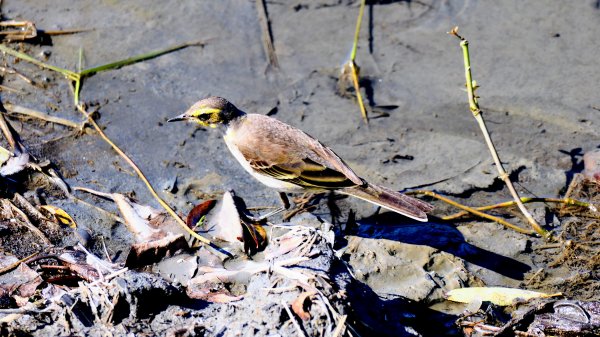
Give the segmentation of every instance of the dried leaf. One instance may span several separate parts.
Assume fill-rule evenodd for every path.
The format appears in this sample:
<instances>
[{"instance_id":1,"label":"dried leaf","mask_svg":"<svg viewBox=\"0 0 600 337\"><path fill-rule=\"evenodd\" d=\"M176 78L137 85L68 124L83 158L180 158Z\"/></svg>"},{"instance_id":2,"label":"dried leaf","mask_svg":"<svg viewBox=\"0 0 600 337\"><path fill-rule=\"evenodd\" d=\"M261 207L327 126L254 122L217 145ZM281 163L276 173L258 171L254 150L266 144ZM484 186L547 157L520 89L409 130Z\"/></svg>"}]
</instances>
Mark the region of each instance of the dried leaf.
<instances>
[{"instance_id":1,"label":"dried leaf","mask_svg":"<svg viewBox=\"0 0 600 337\"><path fill-rule=\"evenodd\" d=\"M584 169L583 173L586 178L591 180L600 182L600 148L592 151L586 152L583 157Z\"/></svg>"},{"instance_id":2,"label":"dried leaf","mask_svg":"<svg viewBox=\"0 0 600 337\"><path fill-rule=\"evenodd\" d=\"M243 239L243 233L239 211L234 201L232 193L228 191L223 196L222 200L209 200L193 208L187 217L186 222L190 228L196 228L204 231L214 239L229 242L241 242Z\"/></svg>"},{"instance_id":3,"label":"dried leaf","mask_svg":"<svg viewBox=\"0 0 600 337\"><path fill-rule=\"evenodd\" d=\"M58 207L50 205L44 205L40 207L52 215L57 223L73 228L77 228L77 224L76 223L71 216L62 209Z\"/></svg>"},{"instance_id":4,"label":"dried leaf","mask_svg":"<svg viewBox=\"0 0 600 337\"><path fill-rule=\"evenodd\" d=\"M137 268L142 266L149 265L162 260L163 258L173 256L175 252L188 248L188 244L183 235L179 234L180 235L171 235L161 239L133 244L126 260L125 266L131 268Z\"/></svg>"},{"instance_id":5,"label":"dried leaf","mask_svg":"<svg viewBox=\"0 0 600 337\"><path fill-rule=\"evenodd\" d=\"M277 238L277 245L270 245L265 252L265 260L271 260L275 258L283 255L299 247L306 239L306 237L299 235L289 235L287 234Z\"/></svg>"},{"instance_id":6,"label":"dried leaf","mask_svg":"<svg viewBox=\"0 0 600 337\"><path fill-rule=\"evenodd\" d=\"M6 162L12 157L12 152L0 146L0 166L4 164Z\"/></svg>"},{"instance_id":7,"label":"dried leaf","mask_svg":"<svg viewBox=\"0 0 600 337\"><path fill-rule=\"evenodd\" d=\"M248 255L252 255L259 251L263 250L266 246L268 242L267 237L267 233L263 226L257 223L253 223L242 221L243 227L243 234L244 250Z\"/></svg>"},{"instance_id":8,"label":"dried leaf","mask_svg":"<svg viewBox=\"0 0 600 337\"><path fill-rule=\"evenodd\" d=\"M188 214L186 219L186 223L189 228L193 229L197 227L203 228L207 214L213 209L217 202L217 200L212 199L195 206Z\"/></svg>"},{"instance_id":9,"label":"dried leaf","mask_svg":"<svg viewBox=\"0 0 600 337\"><path fill-rule=\"evenodd\" d=\"M307 300L312 296L316 294L316 292L302 292L294 301L291 306L295 314L303 320L309 320L311 316L308 310L309 300L307 305Z\"/></svg>"},{"instance_id":10,"label":"dried leaf","mask_svg":"<svg viewBox=\"0 0 600 337\"><path fill-rule=\"evenodd\" d=\"M561 293L554 294L550 294L514 288L494 287L472 287L468 288L461 288L452 290L445 294L448 300L463 303L470 303L476 301L487 301L500 306L505 306L513 304L517 300L529 300L535 298L545 298L557 296L561 296Z\"/></svg>"},{"instance_id":11,"label":"dried leaf","mask_svg":"<svg viewBox=\"0 0 600 337\"><path fill-rule=\"evenodd\" d=\"M242 300L244 296L235 296L230 293L222 284L218 283L207 282L202 284L193 284L188 286L186 290L186 294L191 298L204 300L209 302L218 303L225 303Z\"/></svg>"},{"instance_id":12,"label":"dried leaf","mask_svg":"<svg viewBox=\"0 0 600 337\"><path fill-rule=\"evenodd\" d=\"M37 288L43 281L40 275L25 264L22 263L15 269L7 273L0 276L0 299L5 300L5 297L10 296L18 300L15 296L19 296L22 298L28 298L34 295ZM3 257L2 265L17 259L10 259L7 257Z\"/></svg>"},{"instance_id":13,"label":"dried leaf","mask_svg":"<svg viewBox=\"0 0 600 337\"><path fill-rule=\"evenodd\" d=\"M0 176L8 176L12 175L21 171L28 166L30 161L30 157L28 153L23 152L16 155L9 157L3 164L0 168Z\"/></svg>"}]
</instances>

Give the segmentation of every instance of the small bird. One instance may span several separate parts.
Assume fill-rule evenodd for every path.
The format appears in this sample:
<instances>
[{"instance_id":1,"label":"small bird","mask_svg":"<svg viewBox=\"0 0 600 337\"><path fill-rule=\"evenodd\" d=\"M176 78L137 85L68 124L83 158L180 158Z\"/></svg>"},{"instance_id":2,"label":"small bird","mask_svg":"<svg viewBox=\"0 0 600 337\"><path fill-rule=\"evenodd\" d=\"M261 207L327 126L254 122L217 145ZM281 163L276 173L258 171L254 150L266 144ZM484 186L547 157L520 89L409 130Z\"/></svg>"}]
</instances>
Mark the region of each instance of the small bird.
<instances>
[{"instance_id":1,"label":"small bird","mask_svg":"<svg viewBox=\"0 0 600 337\"><path fill-rule=\"evenodd\" d=\"M290 207L284 192L315 192L336 191L343 194L354 196L419 221L427 221L427 213L433 209L430 204L384 187L369 183L360 177L337 155L329 148L301 130L265 115L245 113L224 98L214 96L198 101L184 113L167 121L170 122L186 120L214 128L221 126L224 132L224 140L230 151L247 172L264 184L279 191L286 208Z\"/></svg>"}]
</instances>

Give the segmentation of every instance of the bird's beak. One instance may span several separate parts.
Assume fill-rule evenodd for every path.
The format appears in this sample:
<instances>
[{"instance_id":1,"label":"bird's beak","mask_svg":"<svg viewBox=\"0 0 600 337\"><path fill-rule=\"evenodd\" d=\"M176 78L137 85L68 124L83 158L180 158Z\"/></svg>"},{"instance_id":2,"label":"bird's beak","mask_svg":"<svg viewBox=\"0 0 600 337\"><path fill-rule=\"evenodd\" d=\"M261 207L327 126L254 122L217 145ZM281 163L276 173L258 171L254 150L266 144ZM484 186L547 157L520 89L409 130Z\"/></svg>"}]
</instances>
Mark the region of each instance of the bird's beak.
<instances>
[{"instance_id":1,"label":"bird's beak","mask_svg":"<svg viewBox=\"0 0 600 337\"><path fill-rule=\"evenodd\" d=\"M180 115L169 119L168 118L167 122L173 122L185 120L189 119L189 115L186 113L184 113Z\"/></svg>"}]
</instances>

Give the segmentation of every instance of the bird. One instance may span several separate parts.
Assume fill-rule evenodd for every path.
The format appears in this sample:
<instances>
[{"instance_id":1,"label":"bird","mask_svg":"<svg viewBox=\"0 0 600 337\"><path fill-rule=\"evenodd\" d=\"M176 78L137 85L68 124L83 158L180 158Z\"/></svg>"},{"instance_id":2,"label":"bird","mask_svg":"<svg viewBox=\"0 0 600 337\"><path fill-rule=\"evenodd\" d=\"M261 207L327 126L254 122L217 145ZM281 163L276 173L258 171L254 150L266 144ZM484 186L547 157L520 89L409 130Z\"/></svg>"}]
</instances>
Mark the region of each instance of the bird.
<instances>
[{"instance_id":1,"label":"bird","mask_svg":"<svg viewBox=\"0 0 600 337\"><path fill-rule=\"evenodd\" d=\"M428 221L427 213L434 208L428 203L382 186L371 183L360 177L332 150L313 137L299 129L269 116L244 112L224 98L212 96L197 102L181 115L168 119L168 122L183 121L191 121L205 127L221 128L224 140L229 150L245 170L263 184L278 191L286 209L290 206L285 193L300 193L307 192L318 193L333 191L359 198L410 218L423 222Z\"/></svg>"}]
</instances>

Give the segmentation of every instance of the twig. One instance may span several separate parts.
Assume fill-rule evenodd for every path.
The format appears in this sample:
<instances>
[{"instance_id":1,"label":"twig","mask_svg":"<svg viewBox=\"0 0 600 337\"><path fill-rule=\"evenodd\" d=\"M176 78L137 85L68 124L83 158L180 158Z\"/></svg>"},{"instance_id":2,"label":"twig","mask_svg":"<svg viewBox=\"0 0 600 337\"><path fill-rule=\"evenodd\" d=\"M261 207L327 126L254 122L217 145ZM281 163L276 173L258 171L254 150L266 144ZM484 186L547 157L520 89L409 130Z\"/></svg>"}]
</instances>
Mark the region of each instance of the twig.
<instances>
[{"instance_id":1,"label":"twig","mask_svg":"<svg viewBox=\"0 0 600 337\"><path fill-rule=\"evenodd\" d=\"M93 31L95 29L65 29L61 30L38 30L39 33L42 34L53 36L66 35L77 34L77 33Z\"/></svg>"},{"instance_id":2,"label":"twig","mask_svg":"<svg viewBox=\"0 0 600 337\"><path fill-rule=\"evenodd\" d=\"M3 207L6 208L10 208L14 212L15 212L20 216L22 221L16 221L16 223L24 226L30 230L33 233L40 238L44 245L51 246L52 244L49 239L45 236L43 232L32 224L26 214L14 205L13 203L6 199L1 199L0 201L4 204Z\"/></svg>"},{"instance_id":3,"label":"twig","mask_svg":"<svg viewBox=\"0 0 600 337\"><path fill-rule=\"evenodd\" d=\"M431 191L421 190L411 191L411 192L406 194L421 194L430 196L445 202L453 206L461 209L478 216L501 224L518 232L525 234L533 234L533 231L521 228L506 221L502 219L482 212L473 208L461 204L451 200L436 193Z\"/></svg>"},{"instance_id":4,"label":"twig","mask_svg":"<svg viewBox=\"0 0 600 337\"><path fill-rule=\"evenodd\" d=\"M505 182L518 207L533 229L544 238L551 239L551 233L545 230L538 224L530 213L525 207L521 200L510 179L503 167L497 152L488 131L480 109L474 92L476 88L476 84L472 78L469 52L468 47L468 41L458 34L458 27L455 27L448 33L455 36L461 41L460 43L463 53L465 72L467 90L470 110L477 121L484 136L487 145L491 153L500 178Z\"/></svg>"},{"instance_id":5,"label":"twig","mask_svg":"<svg viewBox=\"0 0 600 337\"><path fill-rule=\"evenodd\" d=\"M522 203L542 202L547 203L545 202L559 203L565 205L577 206L586 208L591 209L596 207L589 203L584 202L569 198L562 199L552 198L525 197L521 197L520 199ZM475 210L482 211L513 206L517 203L514 200L486 206L478 207L474 208ZM441 217L441 219L446 221L453 220L468 214L469 213L465 211L461 211L447 216Z\"/></svg>"},{"instance_id":6,"label":"twig","mask_svg":"<svg viewBox=\"0 0 600 337\"><path fill-rule=\"evenodd\" d=\"M262 33L262 40L264 49L270 65L276 69L279 68L279 64L273 43L273 40L271 28L266 7L266 0L256 0L256 6L257 10Z\"/></svg>"},{"instance_id":7,"label":"twig","mask_svg":"<svg viewBox=\"0 0 600 337\"><path fill-rule=\"evenodd\" d=\"M28 314L32 313L35 314L51 312L54 310L50 308L49 308L38 310L34 309L22 308L8 308L6 309L0 309L0 314Z\"/></svg>"},{"instance_id":8,"label":"twig","mask_svg":"<svg viewBox=\"0 0 600 337\"><path fill-rule=\"evenodd\" d=\"M82 203L82 204L95 209L100 212L105 214L110 217L115 221L121 223L125 223L125 220L117 215L109 211L95 205L94 205L72 195L71 194L71 199L77 203ZM80 190L80 188L78 187L74 187L73 190Z\"/></svg>"},{"instance_id":9,"label":"twig","mask_svg":"<svg viewBox=\"0 0 600 337\"><path fill-rule=\"evenodd\" d=\"M305 335L303 331L296 320L294 315L292 313L287 304L282 300L281 303L293 324L297 331L298 335L304 337Z\"/></svg>"},{"instance_id":10,"label":"twig","mask_svg":"<svg viewBox=\"0 0 600 337\"><path fill-rule=\"evenodd\" d=\"M2 275L13 270L18 267L21 263L27 263L34 258L41 254L43 252L36 252L9 265L5 267L0 269L0 275Z\"/></svg>"},{"instance_id":11,"label":"twig","mask_svg":"<svg viewBox=\"0 0 600 337\"><path fill-rule=\"evenodd\" d=\"M0 111L0 129L9 144L11 148L11 151L15 151L21 152L21 150L20 146L14 136L13 133L4 116L4 113Z\"/></svg>"},{"instance_id":12,"label":"twig","mask_svg":"<svg viewBox=\"0 0 600 337\"><path fill-rule=\"evenodd\" d=\"M31 85L34 85L34 82L26 76L17 71L16 70L1 66L0 67L0 71L2 71L4 73L12 74L16 75L20 78L26 82Z\"/></svg>"},{"instance_id":13,"label":"twig","mask_svg":"<svg viewBox=\"0 0 600 337\"><path fill-rule=\"evenodd\" d=\"M347 315L342 315L337 322L337 325L332 335L333 337L337 337L341 335L344 331L346 326L345 324L346 318L347 320Z\"/></svg>"},{"instance_id":14,"label":"twig","mask_svg":"<svg viewBox=\"0 0 600 337\"><path fill-rule=\"evenodd\" d=\"M355 29L355 33L354 37L352 51L351 49L350 61L354 62L356 58L357 46L358 43L360 30L362 22L362 18L364 13L364 9L366 4L366 0L362 0L361 3L359 10L359 14L356 25Z\"/></svg>"},{"instance_id":15,"label":"twig","mask_svg":"<svg viewBox=\"0 0 600 337\"><path fill-rule=\"evenodd\" d=\"M189 235L208 245L214 246L211 241L201 236L188 227L187 225L177 214L157 193L143 173L135 163L109 138L106 135L81 104L76 107L87 118L89 123L93 126L101 137L132 167L139 177L144 183L152 195L159 203L176 221Z\"/></svg>"},{"instance_id":16,"label":"twig","mask_svg":"<svg viewBox=\"0 0 600 337\"><path fill-rule=\"evenodd\" d=\"M539 275L544 271L544 268L541 268L533 274L525 284L525 286L527 286Z\"/></svg>"},{"instance_id":17,"label":"twig","mask_svg":"<svg viewBox=\"0 0 600 337\"><path fill-rule=\"evenodd\" d=\"M4 85L0 85L0 90L10 91L11 92L19 94L24 94L24 92L20 90L10 87Z\"/></svg>"},{"instance_id":18,"label":"twig","mask_svg":"<svg viewBox=\"0 0 600 337\"><path fill-rule=\"evenodd\" d=\"M17 105L6 103L4 105L7 110L12 113L24 115L28 116L49 122L58 124L78 129L82 129L82 125L72 121L63 118L52 116L42 112L31 109Z\"/></svg>"}]
</instances>

